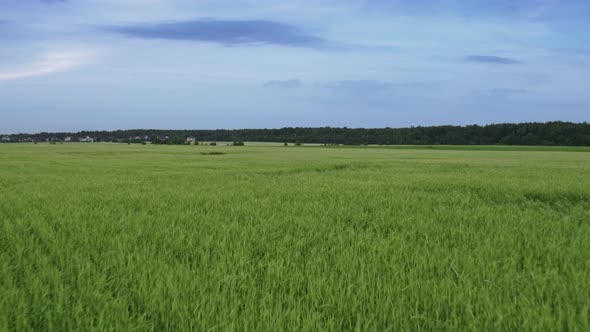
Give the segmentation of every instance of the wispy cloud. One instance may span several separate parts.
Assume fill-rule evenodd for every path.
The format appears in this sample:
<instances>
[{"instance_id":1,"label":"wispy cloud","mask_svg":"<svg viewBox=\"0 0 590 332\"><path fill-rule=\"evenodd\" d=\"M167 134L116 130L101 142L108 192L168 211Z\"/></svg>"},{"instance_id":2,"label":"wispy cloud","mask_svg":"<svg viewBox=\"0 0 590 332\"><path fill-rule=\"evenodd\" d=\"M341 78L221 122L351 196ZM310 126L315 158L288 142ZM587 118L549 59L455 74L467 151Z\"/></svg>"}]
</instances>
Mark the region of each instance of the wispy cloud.
<instances>
[{"instance_id":1,"label":"wispy cloud","mask_svg":"<svg viewBox=\"0 0 590 332\"><path fill-rule=\"evenodd\" d=\"M319 48L327 47L327 41L320 37L310 34L295 26L283 23L265 20L228 20L200 19L187 21L119 26L107 26L106 30L132 37L148 39L160 39L218 43L229 46L246 45L267 44L296 47Z\"/></svg>"},{"instance_id":2,"label":"wispy cloud","mask_svg":"<svg viewBox=\"0 0 590 332\"><path fill-rule=\"evenodd\" d=\"M360 94L369 94L385 90L391 89L395 85L393 83L385 81L371 80L341 80L343 81L332 82L326 85L327 87L332 89L351 92L353 91Z\"/></svg>"},{"instance_id":3,"label":"wispy cloud","mask_svg":"<svg viewBox=\"0 0 590 332\"><path fill-rule=\"evenodd\" d=\"M289 80L279 80L269 81L264 84L265 87L269 87L288 88L294 88L298 87L302 85L301 81L297 79L293 79Z\"/></svg>"},{"instance_id":4,"label":"wispy cloud","mask_svg":"<svg viewBox=\"0 0 590 332\"><path fill-rule=\"evenodd\" d=\"M493 88L491 89L477 90L472 92L467 96L471 97L480 98L501 99L505 99L517 97L526 95L529 92L525 89L517 88L518 89L512 88Z\"/></svg>"},{"instance_id":5,"label":"wispy cloud","mask_svg":"<svg viewBox=\"0 0 590 332\"><path fill-rule=\"evenodd\" d=\"M44 55L37 61L25 66L18 68L0 68L0 80L9 80L26 78L30 77L41 76L68 70L88 62L92 57L90 53L86 52L51 52Z\"/></svg>"},{"instance_id":6,"label":"wispy cloud","mask_svg":"<svg viewBox=\"0 0 590 332\"><path fill-rule=\"evenodd\" d=\"M517 60L512 58L502 57L490 55L470 55L465 57L465 61L473 63L483 63L492 64L505 65L520 64L521 62Z\"/></svg>"}]
</instances>

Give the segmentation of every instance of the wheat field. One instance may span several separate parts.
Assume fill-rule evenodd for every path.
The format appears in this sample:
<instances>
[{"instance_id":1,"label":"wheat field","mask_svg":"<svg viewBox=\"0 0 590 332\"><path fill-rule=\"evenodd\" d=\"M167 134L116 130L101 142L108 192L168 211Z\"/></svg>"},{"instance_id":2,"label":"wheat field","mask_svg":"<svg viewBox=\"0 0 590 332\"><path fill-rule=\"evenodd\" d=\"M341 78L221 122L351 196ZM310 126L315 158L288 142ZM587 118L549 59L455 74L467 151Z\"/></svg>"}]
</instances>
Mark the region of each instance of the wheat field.
<instances>
[{"instance_id":1,"label":"wheat field","mask_svg":"<svg viewBox=\"0 0 590 332\"><path fill-rule=\"evenodd\" d=\"M31 331L150 331L275 331L282 330L315 331L485 330L560 331L590 331L590 148L357 147L209 146L166 146L114 144L2 144L0 148L0 330Z\"/></svg>"}]
</instances>

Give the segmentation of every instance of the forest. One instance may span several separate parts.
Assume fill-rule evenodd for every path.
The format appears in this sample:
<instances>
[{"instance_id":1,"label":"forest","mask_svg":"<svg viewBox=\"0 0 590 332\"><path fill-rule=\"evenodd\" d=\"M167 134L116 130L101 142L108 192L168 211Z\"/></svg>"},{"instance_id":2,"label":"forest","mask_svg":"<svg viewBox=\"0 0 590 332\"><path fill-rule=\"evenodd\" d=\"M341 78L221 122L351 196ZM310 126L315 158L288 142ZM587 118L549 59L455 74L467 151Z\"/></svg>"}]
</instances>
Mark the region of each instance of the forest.
<instances>
[{"instance_id":1,"label":"forest","mask_svg":"<svg viewBox=\"0 0 590 332\"><path fill-rule=\"evenodd\" d=\"M262 142L307 143L355 145L528 145L551 146L590 146L590 123L554 122L541 123L495 124L486 125L413 127L407 128L374 128L320 127L316 128L292 127L277 129L236 129L198 130L170 130L140 129L109 131L81 131L76 133L66 132L6 135L3 140L13 142L57 140L62 142L68 138L72 141L79 141L80 138L91 137L97 142L125 142L138 143L147 141L166 144L183 144L187 138L207 142Z\"/></svg>"}]
</instances>

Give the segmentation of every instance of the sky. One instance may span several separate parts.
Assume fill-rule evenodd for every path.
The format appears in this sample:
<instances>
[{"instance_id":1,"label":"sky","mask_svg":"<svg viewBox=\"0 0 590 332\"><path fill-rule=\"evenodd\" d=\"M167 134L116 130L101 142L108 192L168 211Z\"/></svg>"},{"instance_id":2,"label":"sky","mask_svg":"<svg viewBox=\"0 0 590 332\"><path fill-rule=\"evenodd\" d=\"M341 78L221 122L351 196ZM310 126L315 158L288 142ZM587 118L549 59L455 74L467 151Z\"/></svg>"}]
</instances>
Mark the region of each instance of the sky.
<instances>
[{"instance_id":1,"label":"sky","mask_svg":"<svg viewBox=\"0 0 590 332\"><path fill-rule=\"evenodd\" d=\"M137 128L172 129L263 128L299 126L395 127L557 121L590 122L590 0L145 0L0 0L0 133L126 129Z\"/></svg>"}]
</instances>

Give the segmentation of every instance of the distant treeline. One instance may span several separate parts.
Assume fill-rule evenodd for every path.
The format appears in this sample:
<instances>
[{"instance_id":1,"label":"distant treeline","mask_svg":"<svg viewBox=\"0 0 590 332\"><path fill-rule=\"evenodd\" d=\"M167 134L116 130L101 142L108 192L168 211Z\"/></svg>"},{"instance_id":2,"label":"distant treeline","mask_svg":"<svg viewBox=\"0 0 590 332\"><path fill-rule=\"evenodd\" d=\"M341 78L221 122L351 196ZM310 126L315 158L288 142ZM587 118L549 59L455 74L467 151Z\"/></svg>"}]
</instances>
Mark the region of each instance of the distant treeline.
<instances>
[{"instance_id":1,"label":"distant treeline","mask_svg":"<svg viewBox=\"0 0 590 332\"><path fill-rule=\"evenodd\" d=\"M46 141L50 140L69 141L78 141L83 138L91 137L94 141L111 142L137 142L150 141L154 142L180 144L188 139L199 142L248 142L314 143L331 144L358 145L370 144L375 145L530 145L590 146L590 123L549 122L543 123L496 124L489 125L413 127L409 128L383 128L377 129L321 127L317 128L246 129L228 130L164 130L144 129L109 131L83 131L76 133L48 133L8 135L1 138L5 141L7 137L12 141Z\"/></svg>"}]
</instances>

